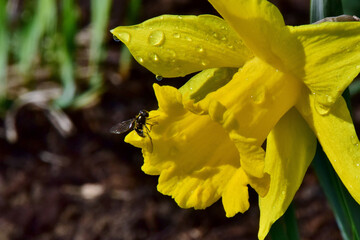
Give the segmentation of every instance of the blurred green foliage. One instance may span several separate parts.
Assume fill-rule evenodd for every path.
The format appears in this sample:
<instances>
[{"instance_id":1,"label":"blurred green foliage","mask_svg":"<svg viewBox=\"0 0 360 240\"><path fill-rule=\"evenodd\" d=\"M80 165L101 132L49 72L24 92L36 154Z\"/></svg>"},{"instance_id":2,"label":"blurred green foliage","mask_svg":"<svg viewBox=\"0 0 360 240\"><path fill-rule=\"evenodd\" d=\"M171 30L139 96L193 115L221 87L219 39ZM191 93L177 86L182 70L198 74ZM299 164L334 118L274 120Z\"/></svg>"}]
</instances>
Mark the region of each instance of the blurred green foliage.
<instances>
[{"instance_id":1,"label":"blurred green foliage","mask_svg":"<svg viewBox=\"0 0 360 240\"><path fill-rule=\"evenodd\" d=\"M50 82L62 91L60 96L55 96L51 104L61 108L80 108L91 104L98 99L103 90L103 77L99 67L105 55L104 40L109 30L108 24L110 15L111 0L105 0L101 1L91 0L90 5L90 22L88 30L85 38L88 42L85 47L89 51L83 51L87 62L77 60L77 46L76 37L81 34L78 27L80 19L81 9L76 0L57 1L53 0L13 1L0 0L0 112L3 117L11 104L24 93L37 90L42 82ZM77 82L85 76L85 83Z\"/></svg>"}]
</instances>

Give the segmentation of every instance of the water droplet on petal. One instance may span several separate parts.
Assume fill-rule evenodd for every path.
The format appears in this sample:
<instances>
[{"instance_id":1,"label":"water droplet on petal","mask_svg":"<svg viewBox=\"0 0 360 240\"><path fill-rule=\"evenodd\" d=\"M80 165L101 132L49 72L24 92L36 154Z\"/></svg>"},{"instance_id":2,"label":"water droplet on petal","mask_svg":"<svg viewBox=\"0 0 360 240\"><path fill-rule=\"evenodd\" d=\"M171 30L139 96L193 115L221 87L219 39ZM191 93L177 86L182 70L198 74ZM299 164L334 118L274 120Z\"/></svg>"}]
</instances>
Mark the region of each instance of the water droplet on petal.
<instances>
[{"instance_id":1,"label":"water droplet on petal","mask_svg":"<svg viewBox=\"0 0 360 240\"><path fill-rule=\"evenodd\" d=\"M163 77L159 75L156 75L155 77L157 81L162 81L163 79Z\"/></svg>"},{"instance_id":2,"label":"water droplet on petal","mask_svg":"<svg viewBox=\"0 0 360 240\"><path fill-rule=\"evenodd\" d=\"M174 33L173 36L175 38L180 38L181 37L180 33Z\"/></svg>"},{"instance_id":3,"label":"water droplet on petal","mask_svg":"<svg viewBox=\"0 0 360 240\"><path fill-rule=\"evenodd\" d=\"M119 33L118 33L114 35L113 34L113 38L115 41L119 41L119 40L125 43L126 43L130 42L130 38L131 38L130 34L126 32L121 32Z\"/></svg>"},{"instance_id":4,"label":"water droplet on petal","mask_svg":"<svg viewBox=\"0 0 360 240\"><path fill-rule=\"evenodd\" d=\"M351 136L350 139L351 143L355 146L359 146L359 141L357 137L358 136Z\"/></svg>"},{"instance_id":5,"label":"water droplet on petal","mask_svg":"<svg viewBox=\"0 0 360 240\"><path fill-rule=\"evenodd\" d=\"M177 17L178 19L182 19L183 17L179 15Z\"/></svg>"},{"instance_id":6,"label":"water droplet on petal","mask_svg":"<svg viewBox=\"0 0 360 240\"><path fill-rule=\"evenodd\" d=\"M150 59L151 59L156 62L159 61L159 56L155 53L150 53L149 55Z\"/></svg>"},{"instance_id":7,"label":"water droplet on petal","mask_svg":"<svg viewBox=\"0 0 360 240\"><path fill-rule=\"evenodd\" d=\"M138 57L137 60L139 63L143 63L144 61L145 60L141 57Z\"/></svg>"},{"instance_id":8,"label":"water droplet on petal","mask_svg":"<svg viewBox=\"0 0 360 240\"><path fill-rule=\"evenodd\" d=\"M207 64L207 62L203 60L202 59L201 64L202 66L206 66Z\"/></svg>"},{"instance_id":9,"label":"water droplet on petal","mask_svg":"<svg viewBox=\"0 0 360 240\"><path fill-rule=\"evenodd\" d=\"M114 34L113 37L114 41L119 42L120 42L120 38L119 40Z\"/></svg>"},{"instance_id":10,"label":"water droplet on petal","mask_svg":"<svg viewBox=\"0 0 360 240\"><path fill-rule=\"evenodd\" d=\"M160 31L161 30L157 30L152 32L151 32L149 36L148 40L150 44L155 46L159 46L163 44L165 40L165 36L164 32Z\"/></svg>"},{"instance_id":11,"label":"water droplet on petal","mask_svg":"<svg viewBox=\"0 0 360 240\"><path fill-rule=\"evenodd\" d=\"M176 57L176 52L175 51L171 49L167 49L167 50L171 57L174 57L172 58Z\"/></svg>"},{"instance_id":12,"label":"water droplet on petal","mask_svg":"<svg viewBox=\"0 0 360 240\"><path fill-rule=\"evenodd\" d=\"M256 91L256 93L251 96L252 101L256 104L260 104L264 102L266 97L266 93L264 89L260 89Z\"/></svg>"},{"instance_id":13,"label":"water droplet on petal","mask_svg":"<svg viewBox=\"0 0 360 240\"><path fill-rule=\"evenodd\" d=\"M199 53L203 53L204 52L204 48L200 46L199 45L196 49Z\"/></svg>"},{"instance_id":14,"label":"water droplet on petal","mask_svg":"<svg viewBox=\"0 0 360 240\"><path fill-rule=\"evenodd\" d=\"M315 108L317 112L321 115L325 115L328 114L331 109L331 106L335 103L336 99L333 96L329 95L319 94L315 94Z\"/></svg>"},{"instance_id":15,"label":"water droplet on petal","mask_svg":"<svg viewBox=\"0 0 360 240\"><path fill-rule=\"evenodd\" d=\"M192 38L188 36L186 36L185 39L190 42L192 41Z\"/></svg>"},{"instance_id":16,"label":"water droplet on petal","mask_svg":"<svg viewBox=\"0 0 360 240\"><path fill-rule=\"evenodd\" d=\"M326 106L318 102L315 102L315 108L318 114L323 115L327 115L329 112L330 111L330 107L326 107Z\"/></svg>"}]
</instances>

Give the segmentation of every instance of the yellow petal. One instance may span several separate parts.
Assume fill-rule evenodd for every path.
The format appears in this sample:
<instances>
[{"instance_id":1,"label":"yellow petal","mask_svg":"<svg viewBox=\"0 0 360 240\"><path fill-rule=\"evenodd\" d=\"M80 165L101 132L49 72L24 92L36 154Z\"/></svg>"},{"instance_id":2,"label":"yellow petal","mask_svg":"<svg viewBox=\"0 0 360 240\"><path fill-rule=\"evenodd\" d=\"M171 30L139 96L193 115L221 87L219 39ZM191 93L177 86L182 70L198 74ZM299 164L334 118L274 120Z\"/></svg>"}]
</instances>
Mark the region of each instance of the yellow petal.
<instances>
[{"instance_id":1,"label":"yellow petal","mask_svg":"<svg viewBox=\"0 0 360 240\"><path fill-rule=\"evenodd\" d=\"M360 22L329 22L327 23L300 26L298 27L289 27L292 34L296 35L303 46L306 58L306 63L304 68L305 72L305 76L303 80L310 90L315 93L317 110L322 114L326 114L344 90L353 80L357 76L360 71Z\"/></svg>"},{"instance_id":2,"label":"yellow petal","mask_svg":"<svg viewBox=\"0 0 360 240\"><path fill-rule=\"evenodd\" d=\"M268 233L272 224L283 215L292 201L295 194L301 184L306 171L314 156L316 149L316 139L313 133L296 109L293 108L283 116L269 135L267 139L267 143L265 163L265 171L270 174L271 178L270 187L266 197L259 197L260 216L259 239L264 239Z\"/></svg>"},{"instance_id":3,"label":"yellow petal","mask_svg":"<svg viewBox=\"0 0 360 240\"><path fill-rule=\"evenodd\" d=\"M265 0L208 0L221 15L234 29L238 33L240 37L256 56L261 58L269 64L285 72L291 72L295 74L299 77L303 76L302 68L304 60L304 55L301 46L296 37L291 35L289 31L286 27L282 16L278 9L272 4Z\"/></svg>"},{"instance_id":4,"label":"yellow petal","mask_svg":"<svg viewBox=\"0 0 360 240\"><path fill-rule=\"evenodd\" d=\"M249 197L247 183L246 178L247 180L247 176L240 167L233 175L226 187L224 191L222 201L227 217L231 217L240 212L243 213L249 208L249 203L248 199Z\"/></svg>"},{"instance_id":5,"label":"yellow petal","mask_svg":"<svg viewBox=\"0 0 360 240\"><path fill-rule=\"evenodd\" d=\"M264 62L258 58L254 58L246 63L243 68L238 71L230 82L223 87L207 95L206 98L199 102L203 109L209 108L211 102L215 100L225 107L226 112L219 111L217 114L213 114L212 118L217 119L229 132L235 129L228 128L227 124L231 124L232 116L237 122L238 131L243 137L257 139L256 145L261 145L266 138L271 129L275 126L277 122L297 101L303 84L290 75L281 72Z\"/></svg>"},{"instance_id":6,"label":"yellow petal","mask_svg":"<svg viewBox=\"0 0 360 240\"><path fill-rule=\"evenodd\" d=\"M121 26L116 28L111 31L116 37L126 44L132 54L139 63L155 74L165 77L174 77L183 76L204 69L222 67L241 67L245 61L252 57L252 53L248 50L233 30L229 28L226 22L220 18L211 15L191 16L182 16L164 15L146 21L138 25L132 26Z\"/></svg>"},{"instance_id":7,"label":"yellow petal","mask_svg":"<svg viewBox=\"0 0 360 240\"><path fill-rule=\"evenodd\" d=\"M338 99L331 109L328 115L320 115L315 109L315 96L310 94L308 90L304 90L302 94L301 101L300 100L296 107L312 128L329 160L340 178L352 196L360 204L360 151L359 140L356 134L352 120L343 97L339 97Z\"/></svg>"}]
</instances>

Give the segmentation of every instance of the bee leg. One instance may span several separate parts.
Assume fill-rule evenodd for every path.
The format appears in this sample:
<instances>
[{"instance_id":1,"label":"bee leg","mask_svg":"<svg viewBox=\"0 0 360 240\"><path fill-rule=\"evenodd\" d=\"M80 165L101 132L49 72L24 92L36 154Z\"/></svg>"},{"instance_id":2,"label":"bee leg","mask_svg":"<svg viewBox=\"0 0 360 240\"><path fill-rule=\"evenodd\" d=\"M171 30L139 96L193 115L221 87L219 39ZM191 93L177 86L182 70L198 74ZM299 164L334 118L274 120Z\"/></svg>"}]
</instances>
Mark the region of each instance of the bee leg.
<instances>
[{"instance_id":1,"label":"bee leg","mask_svg":"<svg viewBox=\"0 0 360 240\"><path fill-rule=\"evenodd\" d=\"M152 139L149 133L150 132L149 128L145 125L146 130L145 133L149 138L150 142L150 146L148 150L151 154L153 151L153 144Z\"/></svg>"},{"instance_id":2,"label":"bee leg","mask_svg":"<svg viewBox=\"0 0 360 240\"><path fill-rule=\"evenodd\" d=\"M150 126L149 130L147 127L148 131L152 131L151 130L153 126L158 124L158 122L150 122L152 123L147 122L146 124Z\"/></svg>"}]
</instances>

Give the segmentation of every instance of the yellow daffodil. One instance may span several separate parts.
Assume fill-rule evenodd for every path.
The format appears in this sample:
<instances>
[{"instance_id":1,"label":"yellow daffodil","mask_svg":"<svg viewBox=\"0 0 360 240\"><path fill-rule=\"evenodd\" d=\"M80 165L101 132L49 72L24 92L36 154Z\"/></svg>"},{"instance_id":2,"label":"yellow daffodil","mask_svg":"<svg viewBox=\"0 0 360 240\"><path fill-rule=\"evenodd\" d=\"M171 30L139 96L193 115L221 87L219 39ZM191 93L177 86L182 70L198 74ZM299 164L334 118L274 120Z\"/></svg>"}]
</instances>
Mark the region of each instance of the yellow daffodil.
<instances>
[{"instance_id":1,"label":"yellow daffodil","mask_svg":"<svg viewBox=\"0 0 360 240\"><path fill-rule=\"evenodd\" d=\"M164 194L172 196L181 207L203 209L221 198L228 218L249 208L247 185L255 189L259 195L260 217L259 239L264 239L273 223L284 213L292 200L315 153L317 138L339 176L355 200L360 203L360 148L351 117L341 93L360 72L360 22L328 22L315 25L286 26L279 10L266 0L209 0L224 19L211 15L191 16L176 16L166 15L151 19L135 26L114 28L111 33L127 45L137 61L155 74L165 77L176 77L200 71L181 88L153 85L160 109L150 112L147 123L151 124L149 136L141 137L134 130L126 137L125 141L143 149L144 163L142 169L146 174L159 175L158 190ZM266 155L261 146L267 137Z\"/></svg>"}]
</instances>

